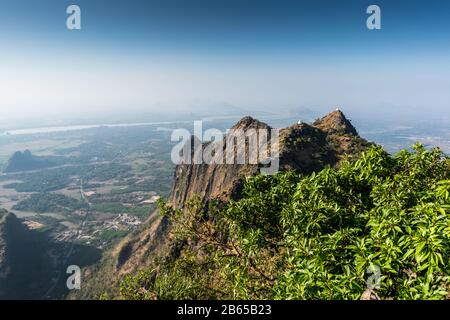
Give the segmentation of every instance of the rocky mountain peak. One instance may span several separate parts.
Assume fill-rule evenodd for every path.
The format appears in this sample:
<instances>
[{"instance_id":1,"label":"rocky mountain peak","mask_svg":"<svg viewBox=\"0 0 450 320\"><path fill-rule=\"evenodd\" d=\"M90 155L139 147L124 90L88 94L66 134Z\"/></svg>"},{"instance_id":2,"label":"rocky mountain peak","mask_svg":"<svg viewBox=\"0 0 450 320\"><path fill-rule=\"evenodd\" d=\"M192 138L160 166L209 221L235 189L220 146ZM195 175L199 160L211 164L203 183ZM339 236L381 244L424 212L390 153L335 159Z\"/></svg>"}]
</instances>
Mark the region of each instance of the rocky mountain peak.
<instances>
[{"instance_id":1,"label":"rocky mountain peak","mask_svg":"<svg viewBox=\"0 0 450 320\"><path fill-rule=\"evenodd\" d=\"M270 129L270 127L265 123L253 118L254 117L249 116L245 116L234 125L231 129L241 129L245 130L250 129Z\"/></svg>"},{"instance_id":2,"label":"rocky mountain peak","mask_svg":"<svg viewBox=\"0 0 450 320\"><path fill-rule=\"evenodd\" d=\"M300 123L280 130L278 147L279 155L279 170L296 170L301 173L306 174L323 169L326 166L337 166L345 156L356 157L367 147L368 143L364 139L360 138L355 128L340 110L336 110L312 124ZM258 174L263 166L257 163L237 164L182 164L177 166L174 177L174 186L169 200L175 207L183 207L186 201L194 196L199 196L206 201L213 199L218 199L226 201L230 198L238 197L244 178ZM230 128L233 130L240 129L245 131L249 129L271 129L268 125L247 115Z\"/></svg>"},{"instance_id":3,"label":"rocky mountain peak","mask_svg":"<svg viewBox=\"0 0 450 320\"><path fill-rule=\"evenodd\" d=\"M357 131L341 110L337 109L320 119L313 123L313 127L314 126L320 129L328 134L348 134L356 136L358 135Z\"/></svg>"}]
</instances>

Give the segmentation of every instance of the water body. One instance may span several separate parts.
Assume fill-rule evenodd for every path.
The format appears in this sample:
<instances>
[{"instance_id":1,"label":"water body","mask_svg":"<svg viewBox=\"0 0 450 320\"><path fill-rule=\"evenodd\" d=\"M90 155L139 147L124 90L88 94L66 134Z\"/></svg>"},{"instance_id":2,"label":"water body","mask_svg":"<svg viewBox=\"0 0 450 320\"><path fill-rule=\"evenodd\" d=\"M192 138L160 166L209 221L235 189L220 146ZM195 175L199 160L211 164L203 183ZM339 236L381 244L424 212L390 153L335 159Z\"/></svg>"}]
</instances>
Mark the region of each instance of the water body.
<instances>
[{"instance_id":1,"label":"water body","mask_svg":"<svg viewBox=\"0 0 450 320\"><path fill-rule=\"evenodd\" d=\"M5 131L3 135L30 135L35 134L50 133L72 131L82 130L105 127L107 128L124 127L151 126L149 125L167 125L187 123L193 123L195 120L185 120L181 121L169 121L149 122L129 123L107 124L78 125L59 126L45 127L34 128L16 129ZM221 117L209 117L198 119L207 122L212 122L222 120L233 119L235 120L241 118L238 116L226 116ZM0 136L2 134L0 131Z\"/></svg>"},{"instance_id":2,"label":"water body","mask_svg":"<svg viewBox=\"0 0 450 320\"><path fill-rule=\"evenodd\" d=\"M7 131L4 135L28 135L46 133L50 133L72 131L83 130L97 128L105 127L109 128L120 127L133 127L137 126L158 125L163 125L187 122L185 121L178 121L174 122L154 122L134 123L112 124L105 124L83 125L78 125L62 126L52 127L32 128L12 130Z\"/></svg>"}]
</instances>

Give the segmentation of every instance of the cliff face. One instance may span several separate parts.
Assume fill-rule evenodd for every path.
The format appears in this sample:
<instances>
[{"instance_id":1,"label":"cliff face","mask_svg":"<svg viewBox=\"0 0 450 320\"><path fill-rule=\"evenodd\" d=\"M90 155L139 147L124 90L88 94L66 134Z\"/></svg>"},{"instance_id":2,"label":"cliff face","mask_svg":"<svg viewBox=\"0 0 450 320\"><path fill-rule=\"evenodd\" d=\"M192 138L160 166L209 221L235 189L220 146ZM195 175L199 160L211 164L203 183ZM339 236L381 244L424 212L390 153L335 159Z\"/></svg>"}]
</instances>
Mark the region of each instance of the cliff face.
<instances>
[{"instance_id":1,"label":"cliff face","mask_svg":"<svg viewBox=\"0 0 450 320\"><path fill-rule=\"evenodd\" d=\"M356 157L369 145L367 141L361 138L350 122L341 111L337 110L311 124L300 123L280 130L278 148L280 170L296 170L301 173L308 174L322 169L326 166L337 166L344 156ZM195 195L200 197L206 201L213 199L225 201L229 199L238 197L245 177L252 176L260 172L263 165L259 164L235 164L183 164L177 165L174 176L174 184L170 200L171 204L177 207L183 207L186 201ZM245 117L236 124L232 129L242 130L247 133L250 129L271 129L268 125L249 117ZM227 144L224 137L223 150L224 155ZM209 144L204 144L199 152L203 151Z\"/></svg>"},{"instance_id":2,"label":"cliff face","mask_svg":"<svg viewBox=\"0 0 450 320\"><path fill-rule=\"evenodd\" d=\"M214 198L224 200L229 198L238 196L241 177L254 175L259 172L260 165L256 164L248 164L244 165L238 164L236 159L234 164L208 164L204 163L200 164L181 164L176 167L174 177L174 185L171 194L170 202L175 206L182 206L186 201L194 196L198 196L206 200ZM251 130L268 130L272 129L268 125L250 117L244 117L230 129L247 133ZM244 147L245 141L241 139L236 139L235 143L235 153L237 159L237 157L239 148ZM225 150L230 143L224 136L222 143L223 156L221 160L225 162L226 153ZM211 147L209 143L204 143L199 150L193 151L193 153L203 153L206 147ZM251 163L246 156L245 163ZM218 156L214 158L218 160Z\"/></svg>"}]
</instances>

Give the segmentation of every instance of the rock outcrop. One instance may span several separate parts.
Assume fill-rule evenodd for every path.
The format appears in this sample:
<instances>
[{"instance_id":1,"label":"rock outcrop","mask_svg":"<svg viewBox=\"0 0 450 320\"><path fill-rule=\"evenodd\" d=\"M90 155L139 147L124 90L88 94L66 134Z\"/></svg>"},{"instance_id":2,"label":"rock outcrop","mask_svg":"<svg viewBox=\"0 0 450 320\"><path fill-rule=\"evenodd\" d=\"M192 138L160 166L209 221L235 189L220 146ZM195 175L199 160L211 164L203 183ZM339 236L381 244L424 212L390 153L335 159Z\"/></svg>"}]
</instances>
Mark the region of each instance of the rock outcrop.
<instances>
[{"instance_id":1,"label":"rock outcrop","mask_svg":"<svg viewBox=\"0 0 450 320\"><path fill-rule=\"evenodd\" d=\"M370 144L359 136L356 130L341 111L337 110L311 124L301 123L279 130L279 135L277 153L279 157L279 170L296 170L300 173L307 174L320 170L327 166L337 166L344 156L356 157ZM170 199L171 204L177 207L183 207L186 201L194 196L199 196L206 201L213 199L225 201L229 199L238 197L245 177L252 176L259 173L263 165L246 162L246 164L229 163L225 164L180 164L176 167L174 177L174 184ZM250 117L244 117L230 130L242 130L247 133L250 129L272 129L268 125ZM223 147L223 154L227 145L226 138L224 138ZM200 151L195 152L202 152L209 144L205 143Z\"/></svg>"}]
</instances>

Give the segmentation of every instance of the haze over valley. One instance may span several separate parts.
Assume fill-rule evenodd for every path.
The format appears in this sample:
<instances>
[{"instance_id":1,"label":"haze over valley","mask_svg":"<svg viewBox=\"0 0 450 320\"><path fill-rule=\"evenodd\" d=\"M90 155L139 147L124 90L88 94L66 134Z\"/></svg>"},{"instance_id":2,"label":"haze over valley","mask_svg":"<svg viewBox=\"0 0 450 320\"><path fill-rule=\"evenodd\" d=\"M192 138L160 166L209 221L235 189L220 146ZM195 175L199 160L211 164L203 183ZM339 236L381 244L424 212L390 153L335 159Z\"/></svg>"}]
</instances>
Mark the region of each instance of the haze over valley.
<instances>
[{"instance_id":1,"label":"haze over valley","mask_svg":"<svg viewBox=\"0 0 450 320\"><path fill-rule=\"evenodd\" d=\"M32 6L21 0L0 1L0 235L0 299L70 299L193 300L450 299L450 40L450 1L380 1L369 7L365 1L185 0L76 1L71 5L59 0L43 0ZM378 267L381 285L372 288L365 279ZM274 173L266 171L274 163Z\"/></svg>"}]
</instances>

